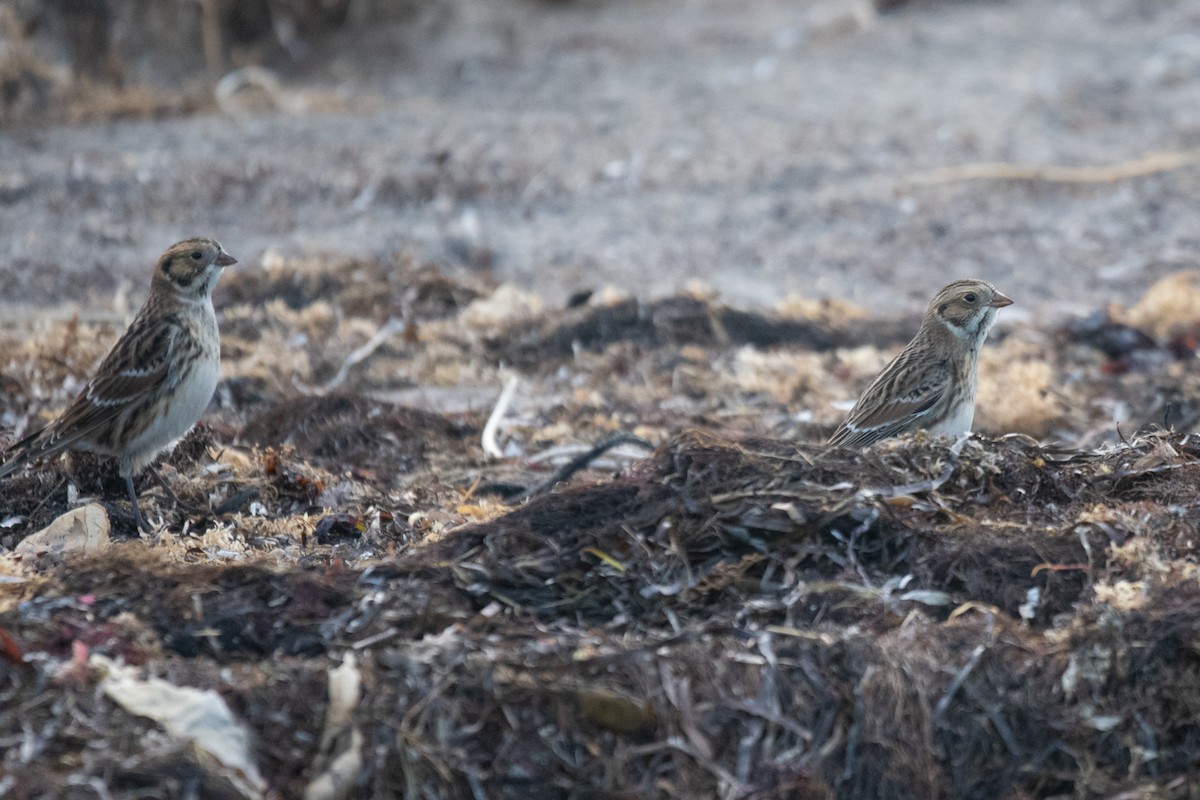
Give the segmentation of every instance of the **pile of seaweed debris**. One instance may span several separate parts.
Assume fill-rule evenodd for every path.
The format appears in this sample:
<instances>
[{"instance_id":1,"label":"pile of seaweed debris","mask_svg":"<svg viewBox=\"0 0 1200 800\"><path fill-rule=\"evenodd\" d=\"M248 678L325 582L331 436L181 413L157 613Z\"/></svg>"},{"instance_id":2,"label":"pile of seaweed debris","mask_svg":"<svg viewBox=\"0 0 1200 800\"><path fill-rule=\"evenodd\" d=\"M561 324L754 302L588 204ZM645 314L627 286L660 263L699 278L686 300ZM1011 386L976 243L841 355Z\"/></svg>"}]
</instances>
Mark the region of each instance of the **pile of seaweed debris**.
<instances>
[{"instance_id":1,"label":"pile of seaweed debris","mask_svg":"<svg viewBox=\"0 0 1200 800\"><path fill-rule=\"evenodd\" d=\"M134 532L111 463L85 455L39 465L4 481L0 495L0 794L15 797L633 797L840 798L1190 796L1200 735L1200 583L1197 575L1200 439L1186 433L1200 408L1190 305L1109 310L1053 331L1002 328L984 350L979 436L952 442L916 434L853 453L819 446L854 396L911 332L913 320L875 321L826 304L790 301L770 313L745 312L700 295L645 301L604 291L559 310L509 287L458 279L402 258L385 263L322 259L268 263L236 275L220 291L224 375L214 410L160 468L182 502L170 503L150 477L139 483L155 533ZM44 319L33 330L0 329L0 438L9 439L61 408L122 325L119 317Z\"/></svg>"},{"instance_id":2,"label":"pile of seaweed debris","mask_svg":"<svg viewBox=\"0 0 1200 800\"><path fill-rule=\"evenodd\" d=\"M1153 430L1097 454L1056 455L1020 437L942 442L909 437L865 453L829 452L759 437L730 438L690 431L676 436L621 478L544 494L506 515L458 530L366 569L307 564L286 571L264 564L184 566L133 542L62 571L1 615L0 726L7 789L19 796L84 796L102 785L109 796L244 796L835 797L1131 796L1151 786L1163 797L1186 797L1200 735L1200 593L1195 564L1200 441ZM158 683L215 690L207 699L248 730L230 753L205 751L202 738L163 736L145 705ZM116 662L144 667L153 678L131 677Z\"/></svg>"}]
</instances>

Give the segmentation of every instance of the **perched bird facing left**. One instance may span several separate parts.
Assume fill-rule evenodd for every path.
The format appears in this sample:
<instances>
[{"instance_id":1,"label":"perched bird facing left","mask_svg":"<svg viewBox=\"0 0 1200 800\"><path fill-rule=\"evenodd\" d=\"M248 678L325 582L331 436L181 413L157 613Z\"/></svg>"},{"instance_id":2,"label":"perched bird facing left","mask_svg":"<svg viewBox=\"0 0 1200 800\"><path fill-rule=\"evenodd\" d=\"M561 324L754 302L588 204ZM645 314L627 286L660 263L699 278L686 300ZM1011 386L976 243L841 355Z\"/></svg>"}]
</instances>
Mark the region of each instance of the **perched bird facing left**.
<instances>
[{"instance_id":1,"label":"perched bird facing left","mask_svg":"<svg viewBox=\"0 0 1200 800\"><path fill-rule=\"evenodd\" d=\"M979 351L993 323L998 309L1013 304L1011 300L986 281L969 279L956 281L943 288L932 300L916 336L884 369L863 394L829 441L829 446L862 447L898 434L923 429L935 434L954 437L971 431L974 416Z\"/></svg>"},{"instance_id":2,"label":"perched bird facing left","mask_svg":"<svg viewBox=\"0 0 1200 800\"><path fill-rule=\"evenodd\" d=\"M52 456L70 448L116 457L130 497L133 517L140 530L145 528L132 478L152 462L158 454L185 434L198 420L210 402L218 380L220 349L217 322L210 296L225 267L237 263L215 240L195 237L169 247L155 264L149 298L78 397L54 422L13 445L7 452L8 460L0 469L2 479L30 460Z\"/></svg>"}]
</instances>

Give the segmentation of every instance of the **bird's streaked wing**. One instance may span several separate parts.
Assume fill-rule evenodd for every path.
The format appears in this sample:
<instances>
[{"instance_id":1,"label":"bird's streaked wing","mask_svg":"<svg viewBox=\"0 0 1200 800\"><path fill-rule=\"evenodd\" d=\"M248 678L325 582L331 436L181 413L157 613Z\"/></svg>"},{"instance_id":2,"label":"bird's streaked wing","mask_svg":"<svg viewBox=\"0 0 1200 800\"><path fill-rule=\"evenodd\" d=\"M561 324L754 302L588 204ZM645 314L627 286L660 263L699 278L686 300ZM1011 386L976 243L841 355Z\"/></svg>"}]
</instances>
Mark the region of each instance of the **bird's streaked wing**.
<instances>
[{"instance_id":1,"label":"bird's streaked wing","mask_svg":"<svg viewBox=\"0 0 1200 800\"><path fill-rule=\"evenodd\" d=\"M134 405L158 396L177 380L178 360L174 355L178 329L176 325L163 324L163 319L142 313L106 357L92 379L68 409L50 426L33 433L11 447L6 454L10 460L0 467L0 477L7 475L29 459L50 456L96 438L105 426L111 424Z\"/></svg>"},{"instance_id":2,"label":"bird's streaked wing","mask_svg":"<svg viewBox=\"0 0 1200 800\"><path fill-rule=\"evenodd\" d=\"M943 401L950 390L953 378L951 369L942 361L914 355L915 350L906 350L883 371L862 396L847 418L830 439L830 446L858 447L907 431L925 427L931 422L937 410L944 407Z\"/></svg>"}]
</instances>

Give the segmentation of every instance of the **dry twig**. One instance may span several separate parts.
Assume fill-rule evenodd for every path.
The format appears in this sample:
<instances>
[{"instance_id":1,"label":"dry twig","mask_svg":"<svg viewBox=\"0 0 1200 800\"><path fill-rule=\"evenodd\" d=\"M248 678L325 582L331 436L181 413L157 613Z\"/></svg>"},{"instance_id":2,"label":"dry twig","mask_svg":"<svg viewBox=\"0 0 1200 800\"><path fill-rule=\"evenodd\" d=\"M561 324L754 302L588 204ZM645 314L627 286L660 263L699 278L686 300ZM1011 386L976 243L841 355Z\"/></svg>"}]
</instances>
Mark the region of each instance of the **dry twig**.
<instances>
[{"instance_id":1,"label":"dry twig","mask_svg":"<svg viewBox=\"0 0 1200 800\"><path fill-rule=\"evenodd\" d=\"M1200 148L1178 151L1153 153L1140 158L1109 165L1076 167L1055 165L1036 167L1004 162L983 162L966 164L913 173L901 180L904 185L927 186L978 180L1008 180L1071 184L1105 183L1150 175L1200 164Z\"/></svg>"}]
</instances>

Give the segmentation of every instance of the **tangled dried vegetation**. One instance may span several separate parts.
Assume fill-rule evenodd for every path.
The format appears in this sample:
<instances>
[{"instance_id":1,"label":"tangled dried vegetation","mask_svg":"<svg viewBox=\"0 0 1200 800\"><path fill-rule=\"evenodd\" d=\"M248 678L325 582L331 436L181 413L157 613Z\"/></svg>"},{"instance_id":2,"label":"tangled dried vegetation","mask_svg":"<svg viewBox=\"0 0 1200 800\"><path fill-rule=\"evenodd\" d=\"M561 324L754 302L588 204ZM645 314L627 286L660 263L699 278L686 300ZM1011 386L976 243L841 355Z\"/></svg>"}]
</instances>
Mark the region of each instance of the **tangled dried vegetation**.
<instances>
[{"instance_id":1,"label":"tangled dried vegetation","mask_svg":"<svg viewBox=\"0 0 1200 800\"><path fill-rule=\"evenodd\" d=\"M1055 331L999 330L983 368L981 436L954 443L915 436L862 452L823 452L816 444L914 325L913 319L878 322L793 298L768 315L730 309L709 297L673 297L649 303L605 291L558 312L513 289L451 279L401 257L391 264L319 258L269 262L231 275L220 290L225 376L211 417L170 456L162 473L184 503L167 504L146 479L146 505L167 529L140 539L127 519L112 466L86 455L43 465L6 483L0 507L0 792L15 797L530 797L929 798L1194 796L1200 731L1200 581L1197 571L1200 440L1186 433L1197 421L1193 320L1167 324L1168 309L1108 310ZM18 429L62 406L120 323L74 319L0 332L0 421ZM88 495L106 504L113 531L85 554L20 544ZM614 433L628 435L574 476L554 469ZM501 385L519 380L500 424L487 424Z\"/></svg>"},{"instance_id":2,"label":"tangled dried vegetation","mask_svg":"<svg viewBox=\"0 0 1200 800\"><path fill-rule=\"evenodd\" d=\"M285 88L273 70L306 65L339 36L353 38L372 26L392 24L400 31L422 19L433 18L435 23L450 13L441 0L243 0L205 0L183 3L146 3L139 0L8 0L0 5L0 126L176 116L219 109L231 113L273 110L308 113L346 109L350 101L338 92Z\"/></svg>"}]
</instances>

